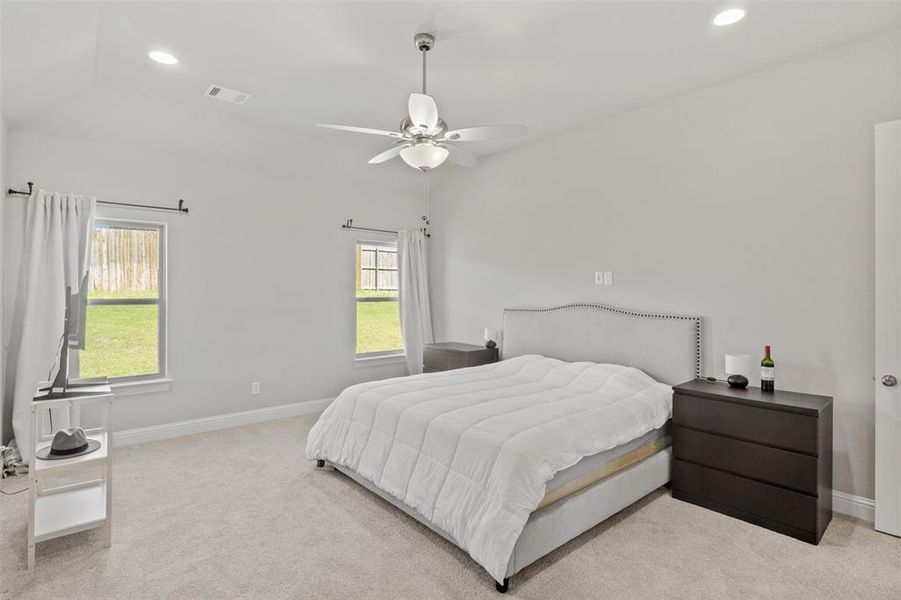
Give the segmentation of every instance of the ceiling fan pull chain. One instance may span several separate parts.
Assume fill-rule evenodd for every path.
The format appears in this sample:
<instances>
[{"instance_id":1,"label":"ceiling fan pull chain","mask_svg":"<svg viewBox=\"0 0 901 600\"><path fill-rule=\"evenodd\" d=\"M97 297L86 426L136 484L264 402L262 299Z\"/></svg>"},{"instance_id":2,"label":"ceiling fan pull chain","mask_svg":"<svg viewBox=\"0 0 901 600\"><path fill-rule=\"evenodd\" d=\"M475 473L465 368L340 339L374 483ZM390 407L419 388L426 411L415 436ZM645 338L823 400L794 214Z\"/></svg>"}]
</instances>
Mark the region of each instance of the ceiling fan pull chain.
<instances>
[{"instance_id":1,"label":"ceiling fan pull chain","mask_svg":"<svg viewBox=\"0 0 901 600\"><path fill-rule=\"evenodd\" d=\"M430 209L430 174L429 170L424 171L426 183L426 192L424 202L424 213L421 218L423 223L420 229L426 238L431 237L429 229L430 225L430 219L429 215Z\"/></svg>"}]
</instances>

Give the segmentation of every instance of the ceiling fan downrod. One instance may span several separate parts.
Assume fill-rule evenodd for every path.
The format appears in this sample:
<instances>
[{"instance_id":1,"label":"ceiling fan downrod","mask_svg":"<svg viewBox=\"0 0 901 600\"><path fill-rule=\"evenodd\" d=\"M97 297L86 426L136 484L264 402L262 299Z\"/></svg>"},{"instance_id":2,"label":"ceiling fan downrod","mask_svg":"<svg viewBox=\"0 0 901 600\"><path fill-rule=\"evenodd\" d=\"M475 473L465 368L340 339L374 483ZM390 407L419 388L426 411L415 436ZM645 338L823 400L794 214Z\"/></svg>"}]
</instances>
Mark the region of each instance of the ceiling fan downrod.
<instances>
[{"instance_id":1,"label":"ceiling fan downrod","mask_svg":"<svg viewBox=\"0 0 901 600\"><path fill-rule=\"evenodd\" d=\"M433 48L435 43L435 38L432 34L426 33L419 33L414 36L414 44L421 53L422 55L422 94L427 96L426 75L427 57L426 59L427 52Z\"/></svg>"}]
</instances>

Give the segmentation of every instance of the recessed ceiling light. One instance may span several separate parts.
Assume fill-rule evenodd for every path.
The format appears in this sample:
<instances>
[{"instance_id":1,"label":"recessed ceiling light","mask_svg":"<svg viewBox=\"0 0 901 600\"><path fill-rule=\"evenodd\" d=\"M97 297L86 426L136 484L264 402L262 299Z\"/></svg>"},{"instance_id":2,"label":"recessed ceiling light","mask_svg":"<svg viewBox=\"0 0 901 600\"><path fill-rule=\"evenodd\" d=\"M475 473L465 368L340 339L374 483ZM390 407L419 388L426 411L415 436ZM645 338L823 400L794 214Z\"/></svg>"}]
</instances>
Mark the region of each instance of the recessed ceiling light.
<instances>
[{"instance_id":1,"label":"recessed ceiling light","mask_svg":"<svg viewBox=\"0 0 901 600\"><path fill-rule=\"evenodd\" d=\"M744 18L746 14L746 10L739 8L734 8L730 9L724 10L716 15L713 20L713 24L717 26L727 26L735 24Z\"/></svg>"},{"instance_id":2,"label":"recessed ceiling light","mask_svg":"<svg viewBox=\"0 0 901 600\"><path fill-rule=\"evenodd\" d=\"M158 63L166 65L174 65L178 63L178 59L173 55L163 51L155 50L150 50L147 54L151 59Z\"/></svg>"}]
</instances>

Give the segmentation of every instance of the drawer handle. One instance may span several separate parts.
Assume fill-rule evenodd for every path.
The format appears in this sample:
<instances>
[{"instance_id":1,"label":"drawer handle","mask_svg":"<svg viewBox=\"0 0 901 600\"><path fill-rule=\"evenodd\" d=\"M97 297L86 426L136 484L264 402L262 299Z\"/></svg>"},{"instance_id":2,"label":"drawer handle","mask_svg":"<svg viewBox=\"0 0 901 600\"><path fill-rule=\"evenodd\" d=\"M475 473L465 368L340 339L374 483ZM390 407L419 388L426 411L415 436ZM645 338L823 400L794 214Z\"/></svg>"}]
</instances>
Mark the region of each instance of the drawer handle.
<instances>
[{"instance_id":1,"label":"drawer handle","mask_svg":"<svg viewBox=\"0 0 901 600\"><path fill-rule=\"evenodd\" d=\"M889 387L897 385L898 381L894 375L889 374L882 376L881 381L882 384Z\"/></svg>"}]
</instances>

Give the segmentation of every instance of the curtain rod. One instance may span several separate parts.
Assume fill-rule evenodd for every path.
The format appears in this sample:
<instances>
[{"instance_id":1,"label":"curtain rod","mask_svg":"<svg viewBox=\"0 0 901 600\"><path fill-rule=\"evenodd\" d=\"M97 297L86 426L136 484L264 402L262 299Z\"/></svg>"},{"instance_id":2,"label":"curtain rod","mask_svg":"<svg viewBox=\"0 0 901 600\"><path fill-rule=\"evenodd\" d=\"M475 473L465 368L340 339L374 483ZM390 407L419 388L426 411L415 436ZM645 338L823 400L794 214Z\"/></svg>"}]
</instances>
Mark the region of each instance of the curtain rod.
<instances>
[{"instance_id":1,"label":"curtain rod","mask_svg":"<svg viewBox=\"0 0 901 600\"><path fill-rule=\"evenodd\" d=\"M189 214L189 209L184 206L184 199L179 199L177 207L166 207L153 205L149 205L128 203L98 200L98 204L122 206L126 207L150 209L154 210L178 212L186 215ZM20 191L10 188L6 191L8 195L12 195L31 196L34 184L27 181L28 191Z\"/></svg>"},{"instance_id":2,"label":"curtain rod","mask_svg":"<svg viewBox=\"0 0 901 600\"><path fill-rule=\"evenodd\" d=\"M341 225L341 229L349 230L366 231L383 233L394 234L398 234L398 231L394 230L381 229L356 226L353 225L353 219L348 219L345 223ZM430 233L429 233L423 229L424 237L431 237Z\"/></svg>"}]
</instances>

